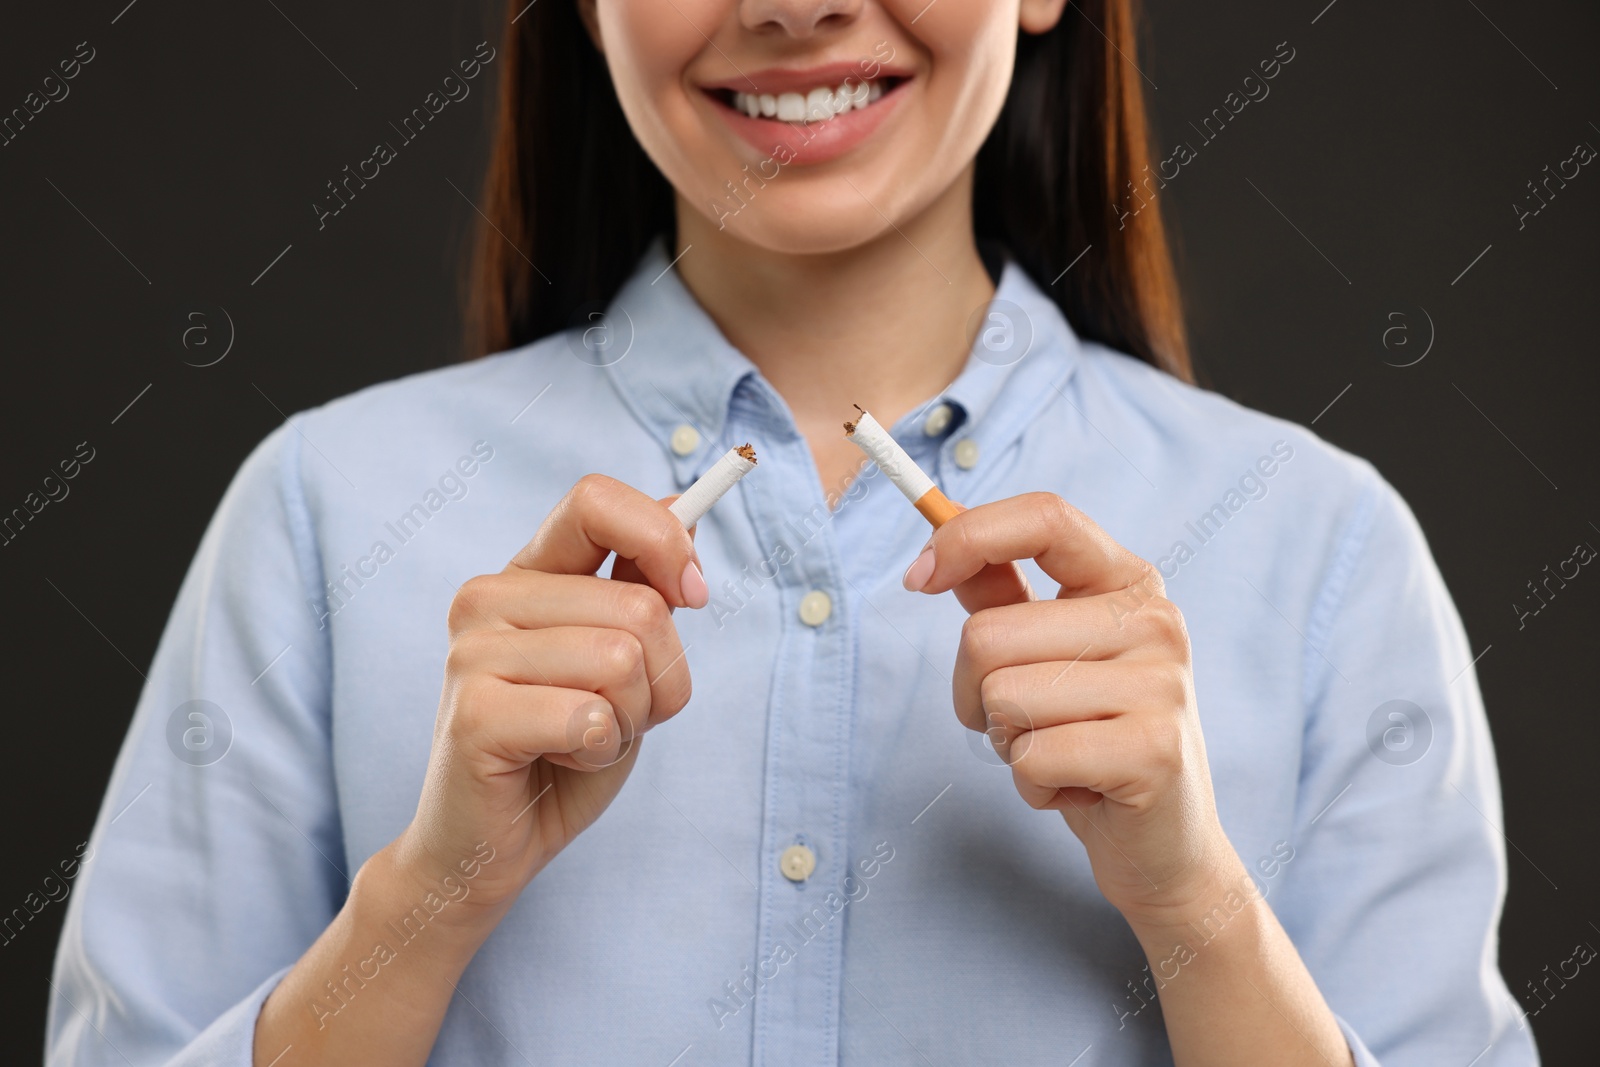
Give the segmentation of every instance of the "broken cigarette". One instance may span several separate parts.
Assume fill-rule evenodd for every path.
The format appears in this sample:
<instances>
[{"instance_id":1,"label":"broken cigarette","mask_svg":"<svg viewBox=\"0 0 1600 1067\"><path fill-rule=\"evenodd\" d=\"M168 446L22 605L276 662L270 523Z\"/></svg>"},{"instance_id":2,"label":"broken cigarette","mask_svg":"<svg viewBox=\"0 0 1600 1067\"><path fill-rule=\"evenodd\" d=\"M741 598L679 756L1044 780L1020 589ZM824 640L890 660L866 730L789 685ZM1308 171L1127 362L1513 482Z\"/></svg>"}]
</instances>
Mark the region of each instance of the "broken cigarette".
<instances>
[{"instance_id":1,"label":"broken cigarette","mask_svg":"<svg viewBox=\"0 0 1600 1067\"><path fill-rule=\"evenodd\" d=\"M959 513L958 509L878 422L865 410L855 405L859 415L855 420L844 423L847 438L865 452L900 490L935 529Z\"/></svg>"},{"instance_id":2,"label":"broken cigarette","mask_svg":"<svg viewBox=\"0 0 1600 1067\"><path fill-rule=\"evenodd\" d=\"M669 510L680 520L686 529L693 527L738 481L755 468L757 461L754 449L748 443L731 449L669 506Z\"/></svg>"},{"instance_id":3,"label":"broken cigarette","mask_svg":"<svg viewBox=\"0 0 1600 1067\"><path fill-rule=\"evenodd\" d=\"M859 414L855 420L843 423L847 438L867 454L936 530L963 510L947 498L932 480L874 418L858 405L854 405ZM1017 561L1003 565L1011 572L1014 591L1010 595L1013 600L1035 601L1036 595Z\"/></svg>"}]
</instances>

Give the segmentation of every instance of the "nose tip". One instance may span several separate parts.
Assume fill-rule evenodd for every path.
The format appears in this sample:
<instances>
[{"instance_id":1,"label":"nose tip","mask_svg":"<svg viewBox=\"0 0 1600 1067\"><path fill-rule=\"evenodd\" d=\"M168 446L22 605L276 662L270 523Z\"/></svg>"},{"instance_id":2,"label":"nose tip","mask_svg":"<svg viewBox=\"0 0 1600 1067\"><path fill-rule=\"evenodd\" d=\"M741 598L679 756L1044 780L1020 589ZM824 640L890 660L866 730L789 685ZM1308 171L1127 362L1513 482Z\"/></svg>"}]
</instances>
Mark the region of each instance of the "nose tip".
<instances>
[{"instance_id":1,"label":"nose tip","mask_svg":"<svg viewBox=\"0 0 1600 1067\"><path fill-rule=\"evenodd\" d=\"M862 0L743 0L740 13L742 24L749 30L778 29L793 37L804 38L830 27L842 27L854 21L860 12Z\"/></svg>"}]
</instances>

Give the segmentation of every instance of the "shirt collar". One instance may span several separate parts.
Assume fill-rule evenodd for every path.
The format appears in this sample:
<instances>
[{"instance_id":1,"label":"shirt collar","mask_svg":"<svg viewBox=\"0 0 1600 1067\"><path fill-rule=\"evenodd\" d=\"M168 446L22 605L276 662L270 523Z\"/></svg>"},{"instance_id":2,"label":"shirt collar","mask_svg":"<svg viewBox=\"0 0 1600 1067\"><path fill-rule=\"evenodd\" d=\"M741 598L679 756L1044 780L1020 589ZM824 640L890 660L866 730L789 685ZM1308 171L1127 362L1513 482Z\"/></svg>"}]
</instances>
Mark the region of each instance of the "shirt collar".
<instances>
[{"instance_id":1,"label":"shirt collar","mask_svg":"<svg viewBox=\"0 0 1600 1067\"><path fill-rule=\"evenodd\" d=\"M734 394L744 381L777 397L754 364L731 344L682 283L659 238L651 243L634 273L606 309L600 358L585 357L603 366L622 399L672 460L680 484L685 486L729 448L742 442L722 440ZM969 469L940 463L953 482L966 482L989 466L981 457L994 457L1016 440L1045 406L1057 399L1079 360L1080 342L1058 307L1010 257L1006 258L994 299L972 325L978 334L964 369L949 386L896 421L890 432L911 450L923 451L933 442L945 459L958 438L973 438L980 461ZM948 425L931 440L923 428L928 414L942 402L952 408Z\"/></svg>"},{"instance_id":2,"label":"shirt collar","mask_svg":"<svg viewBox=\"0 0 1600 1067\"><path fill-rule=\"evenodd\" d=\"M661 238L652 242L634 272L604 312L606 340L600 359L623 401L673 460L680 485L686 485L727 449L741 442L722 441L732 395L741 380L760 373L751 361L731 345L683 284L668 258ZM693 429L694 447L685 448L684 425Z\"/></svg>"}]
</instances>

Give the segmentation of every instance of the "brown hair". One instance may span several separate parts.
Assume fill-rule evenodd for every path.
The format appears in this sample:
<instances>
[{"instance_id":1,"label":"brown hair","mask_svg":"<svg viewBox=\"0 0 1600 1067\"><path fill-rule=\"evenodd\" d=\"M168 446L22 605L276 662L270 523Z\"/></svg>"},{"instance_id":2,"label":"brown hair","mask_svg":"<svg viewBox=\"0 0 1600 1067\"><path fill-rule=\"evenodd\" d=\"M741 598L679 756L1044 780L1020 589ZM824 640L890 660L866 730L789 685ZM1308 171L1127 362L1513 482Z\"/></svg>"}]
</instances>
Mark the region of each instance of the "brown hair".
<instances>
[{"instance_id":1,"label":"brown hair","mask_svg":"<svg viewBox=\"0 0 1600 1067\"><path fill-rule=\"evenodd\" d=\"M977 238L997 240L1055 301L1079 335L1129 353L1186 381L1193 379L1177 283L1158 205L1153 200L1132 212L1134 182L1149 190L1149 136L1136 54L1137 0L1077 0L1055 28L1041 36L1019 33L1015 72L1004 109L977 157L974 216ZM501 55L498 107L481 209L493 226L479 229L467 293L468 359L520 345L569 327L581 310L610 301L656 235L675 236L672 189L633 137L615 94L604 59L591 44L572 0L533 5L514 21L510 4Z\"/></svg>"}]
</instances>

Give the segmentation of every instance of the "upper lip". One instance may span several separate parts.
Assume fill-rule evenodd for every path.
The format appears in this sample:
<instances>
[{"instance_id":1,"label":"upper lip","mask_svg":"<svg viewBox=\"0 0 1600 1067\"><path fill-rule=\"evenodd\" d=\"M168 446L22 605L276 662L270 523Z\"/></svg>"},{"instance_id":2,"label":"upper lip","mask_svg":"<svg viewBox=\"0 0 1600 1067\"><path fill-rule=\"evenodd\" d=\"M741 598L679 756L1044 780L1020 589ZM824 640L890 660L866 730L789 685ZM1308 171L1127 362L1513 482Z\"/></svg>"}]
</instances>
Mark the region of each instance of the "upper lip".
<instances>
[{"instance_id":1,"label":"upper lip","mask_svg":"<svg viewBox=\"0 0 1600 1067\"><path fill-rule=\"evenodd\" d=\"M910 71L880 64L873 78L867 79L862 68L874 64L874 59L837 62L800 69L790 68L767 68L701 84L701 88L710 91L726 91L776 95L787 92L805 92L818 87L834 87L848 80L860 81L910 77Z\"/></svg>"}]
</instances>

